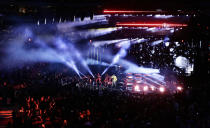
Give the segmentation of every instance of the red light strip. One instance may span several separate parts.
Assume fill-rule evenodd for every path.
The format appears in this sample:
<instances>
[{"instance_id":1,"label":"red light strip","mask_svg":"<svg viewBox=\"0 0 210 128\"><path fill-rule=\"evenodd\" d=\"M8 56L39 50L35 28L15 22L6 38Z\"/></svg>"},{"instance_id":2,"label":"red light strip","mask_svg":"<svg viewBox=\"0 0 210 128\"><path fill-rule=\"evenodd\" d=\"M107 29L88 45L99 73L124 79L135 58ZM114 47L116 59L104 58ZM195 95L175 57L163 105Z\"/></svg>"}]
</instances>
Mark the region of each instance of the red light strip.
<instances>
[{"instance_id":1,"label":"red light strip","mask_svg":"<svg viewBox=\"0 0 210 128\"><path fill-rule=\"evenodd\" d=\"M12 111L10 110L2 110L4 111L0 111L0 114L8 113L12 113Z\"/></svg>"},{"instance_id":2,"label":"red light strip","mask_svg":"<svg viewBox=\"0 0 210 128\"><path fill-rule=\"evenodd\" d=\"M103 12L107 14L114 13L153 13L158 11L138 11L124 10L104 10Z\"/></svg>"},{"instance_id":3,"label":"red light strip","mask_svg":"<svg viewBox=\"0 0 210 128\"><path fill-rule=\"evenodd\" d=\"M120 26L135 27L185 27L188 25L186 24L180 24L166 23L118 23L115 25Z\"/></svg>"}]
</instances>

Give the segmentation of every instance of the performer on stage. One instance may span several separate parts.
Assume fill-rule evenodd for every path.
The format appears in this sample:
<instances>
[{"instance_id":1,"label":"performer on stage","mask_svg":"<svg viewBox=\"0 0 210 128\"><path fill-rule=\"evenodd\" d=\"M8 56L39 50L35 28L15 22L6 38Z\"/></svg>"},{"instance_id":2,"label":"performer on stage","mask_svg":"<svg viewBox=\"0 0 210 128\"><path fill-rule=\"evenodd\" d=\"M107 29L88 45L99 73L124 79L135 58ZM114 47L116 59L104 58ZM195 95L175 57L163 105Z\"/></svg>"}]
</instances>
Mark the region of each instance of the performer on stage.
<instances>
[{"instance_id":1,"label":"performer on stage","mask_svg":"<svg viewBox=\"0 0 210 128\"><path fill-rule=\"evenodd\" d=\"M104 80L104 86L108 86L109 82L109 75L107 73Z\"/></svg>"},{"instance_id":2,"label":"performer on stage","mask_svg":"<svg viewBox=\"0 0 210 128\"><path fill-rule=\"evenodd\" d=\"M112 80L112 87L116 87L117 79L117 78L114 74L111 76Z\"/></svg>"},{"instance_id":3,"label":"performer on stage","mask_svg":"<svg viewBox=\"0 0 210 128\"><path fill-rule=\"evenodd\" d=\"M88 75L88 77L87 81L89 85L92 85L92 81L91 76Z\"/></svg>"},{"instance_id":4,"label":"performer on stage","mask_svg":"<svg viewBox=\"0 0 210 128\"><path fill-rule=\"evenodd\" d=\"M99 73L98 72L96 80L96 84L98 84L99 82L100 86L102 84L101 79L101 77Z\"/></svg>"}]
</instances>

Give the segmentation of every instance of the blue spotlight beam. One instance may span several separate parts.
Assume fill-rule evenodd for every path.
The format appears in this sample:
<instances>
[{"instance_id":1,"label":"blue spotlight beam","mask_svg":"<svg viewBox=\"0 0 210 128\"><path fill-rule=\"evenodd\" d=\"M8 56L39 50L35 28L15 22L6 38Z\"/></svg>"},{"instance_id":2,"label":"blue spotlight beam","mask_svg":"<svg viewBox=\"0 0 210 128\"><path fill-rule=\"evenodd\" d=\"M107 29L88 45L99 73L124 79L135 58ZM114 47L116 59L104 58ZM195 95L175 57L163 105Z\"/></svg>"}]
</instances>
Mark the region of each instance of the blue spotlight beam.
<instances>
[{"instance_id":1,"label":"blue spotlight beam","mask_svg":"<svg viewBox=\"0 0 210 128\"><path fill-rule=\"evenodd\" d=\"M119 62L119 60L127 55L127 49L129 49L131 44L131 41L129 40L125 40L127 41L123 41L120 43L121 49L120 50L114 57L111 64L103 71L101 75L103 75L107 72L110 67Z\"/></svg>"}]
</instances>

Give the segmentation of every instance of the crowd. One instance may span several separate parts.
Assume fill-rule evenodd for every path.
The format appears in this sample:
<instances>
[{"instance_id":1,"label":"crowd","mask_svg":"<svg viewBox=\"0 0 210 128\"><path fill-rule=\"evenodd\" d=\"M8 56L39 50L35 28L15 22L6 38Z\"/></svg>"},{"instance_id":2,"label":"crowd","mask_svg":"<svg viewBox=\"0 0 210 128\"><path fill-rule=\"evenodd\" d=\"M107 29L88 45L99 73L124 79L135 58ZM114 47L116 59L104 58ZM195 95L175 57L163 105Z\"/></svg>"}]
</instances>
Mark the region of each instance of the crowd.
<instances>
[{"instance_id":1,"label":"crowd","mask_svg":"<svg viewBox=\"0 0 210 128\"><path fill-rule=\"evenodd\" d=\"M23 89L19 93L22 95L17 96L15 102L16 108L13 114L13 126L16 128L23 127L27 128L31 127L38 128L69 128L88 127L107 128L116 127L141 128L152 127L156 128L158 127L191 128L205 128L210 127L210 101L206 92L201 94L190 91L190 93L183 92L182 94L169 95L165 94L150 94L146 95L134 94L127 92L119 92L104 90L99 91L97 90L91 90L87 88L82 88L76 87L76 85L72 83L72 84L57 88L51 87L45 88L45 89L37 87L37 90ZM42 89L43 93L39 92L39 89ZM45 94L44 91L48 91L48 94ZM26 92L30 90L31 94ZM57 91L51 91L55 89Z\"/></svg>"}]
</instances>

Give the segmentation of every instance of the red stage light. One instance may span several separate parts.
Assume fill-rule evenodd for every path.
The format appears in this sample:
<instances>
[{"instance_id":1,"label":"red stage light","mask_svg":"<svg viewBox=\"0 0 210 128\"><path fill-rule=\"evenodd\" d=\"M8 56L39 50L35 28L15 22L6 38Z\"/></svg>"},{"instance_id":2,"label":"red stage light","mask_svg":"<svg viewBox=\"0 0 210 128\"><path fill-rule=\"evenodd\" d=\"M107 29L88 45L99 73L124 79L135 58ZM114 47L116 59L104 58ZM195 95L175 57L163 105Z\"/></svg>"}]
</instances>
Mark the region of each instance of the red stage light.
<instances>
[{"instance_id":1,"label":"red stage light","mask_svg":"<svg viewBox=\"0 0 210 128\"><path fill-rule=\"evenodd\" d=\"M186 24L182 24L168 23L118 23L115 25L120 26L124 27L122 26L127 27L185 27L188 25Z\"/></svg>"},{"instance_id":2,"label":"red stage light","mask_svg":"<svg viewBox=\"0 0 210 128\"><path fill-rule=\"evenodd\" d=\"M121 13L125 14L126 13L130 14L133 13L153 13L158 11L142 11L128 10L105 10L103 11L105 14L109 14L116 13L116 14Z\"/></svg>"}]
</instances>

